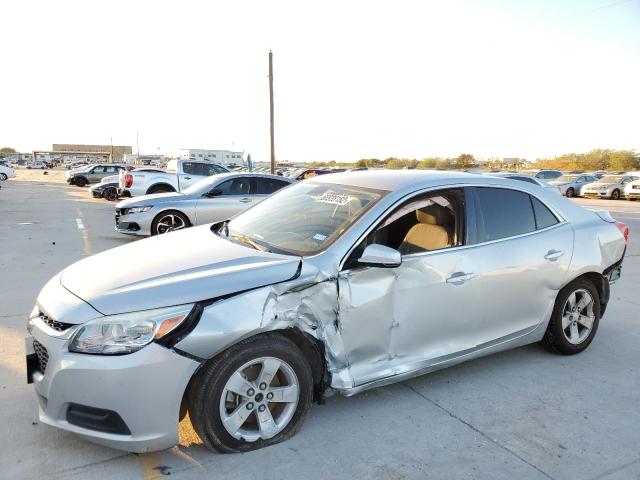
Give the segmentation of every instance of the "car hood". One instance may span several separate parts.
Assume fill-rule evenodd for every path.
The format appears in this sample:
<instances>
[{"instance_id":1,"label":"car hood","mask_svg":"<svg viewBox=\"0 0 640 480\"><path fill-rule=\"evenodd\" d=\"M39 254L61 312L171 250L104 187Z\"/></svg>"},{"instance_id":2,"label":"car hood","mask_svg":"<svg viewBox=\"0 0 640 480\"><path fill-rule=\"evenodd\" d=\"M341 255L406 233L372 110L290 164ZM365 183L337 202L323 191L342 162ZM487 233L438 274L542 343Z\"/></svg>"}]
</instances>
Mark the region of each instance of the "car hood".
<instances>
[{"instance_id":1,"label":"car hood","mask_svg":"<svg viewBox=\"0 0 640 480\"><path fill-rule=\"evenodd\" d=\"M167 193L161 193L138 196L133 198L124 200L116 205L116 208L126 208L134 206L151 205L155 205L161 203L174 201L177 199L186 199L191 197L178 192L169 192Z\"/></svg>"},{"instance_id":2,"label":"car hood","mask_svg":"<svg viewBox=\"0 0 640 480\"><path fill-rule=\"evenodd\" d=\"M259 251L250 247L230 242L214 234L208 225L149 238L118 247L84 259L70 266L61 273L60 282L66 289L89 304L98 311L106 315L191 303L214 298L291 279L297 275L301 261L299 257L282 255Z\"/></svg>"}]
</instances>

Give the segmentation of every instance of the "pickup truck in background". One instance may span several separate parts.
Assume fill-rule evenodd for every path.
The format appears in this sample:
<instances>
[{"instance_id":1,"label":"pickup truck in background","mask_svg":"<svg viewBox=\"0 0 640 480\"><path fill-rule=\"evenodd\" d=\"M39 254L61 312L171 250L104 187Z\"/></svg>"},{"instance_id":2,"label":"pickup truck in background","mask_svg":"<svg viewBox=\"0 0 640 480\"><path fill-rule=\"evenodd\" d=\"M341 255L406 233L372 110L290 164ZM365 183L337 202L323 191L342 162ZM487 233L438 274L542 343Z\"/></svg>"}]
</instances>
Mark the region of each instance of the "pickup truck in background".
<instances>
[{"instance_id":1,"label":"pickup truck in background","mask_svg":"<svg viewBox=\"0 0 640 480\"><path fill-rule=\"evenodd\" d=\"M221 173L230 171L223 166L207 161L179 160L172 160L167 163L166 171L157 171L153 172L141 171L120 172L118 193L122 195L127 190L132 197L141 195L170 192L179 192L204 178Z\"/></svg>"}]
</instances>

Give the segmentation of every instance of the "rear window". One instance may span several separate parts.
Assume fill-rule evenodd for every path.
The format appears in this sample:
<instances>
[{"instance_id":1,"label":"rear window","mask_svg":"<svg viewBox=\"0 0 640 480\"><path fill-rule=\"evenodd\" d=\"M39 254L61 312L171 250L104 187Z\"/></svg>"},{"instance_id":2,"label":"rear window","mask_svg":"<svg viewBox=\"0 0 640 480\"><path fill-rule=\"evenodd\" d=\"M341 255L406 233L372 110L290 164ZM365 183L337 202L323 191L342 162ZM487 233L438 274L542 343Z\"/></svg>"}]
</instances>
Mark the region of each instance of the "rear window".
<instances>
[{"instance_id":1,"label":"rear window","mask_svg":"<svg viewBox=\"0 0 640 480\"><path fill-rule=\"evenodd\" d=\"M479 243L511 237L531 232L536 230L536 224L530 196L526 193L515 190L479 187L475 188L478 204L477 212L478 220L477 242Z\"/></svg>"},{"instance_id":2,"label":"rear window","mask_svg":"<svg viewBox=\"0 0 640 480\"><path fill-rule=\"evenodd\" d=\"M543 229L551 226L558 223L557 219L551 211L540 201L534 197L530 197L533 206L536 224L537 229Z\"/></svg>"}]
</instances>

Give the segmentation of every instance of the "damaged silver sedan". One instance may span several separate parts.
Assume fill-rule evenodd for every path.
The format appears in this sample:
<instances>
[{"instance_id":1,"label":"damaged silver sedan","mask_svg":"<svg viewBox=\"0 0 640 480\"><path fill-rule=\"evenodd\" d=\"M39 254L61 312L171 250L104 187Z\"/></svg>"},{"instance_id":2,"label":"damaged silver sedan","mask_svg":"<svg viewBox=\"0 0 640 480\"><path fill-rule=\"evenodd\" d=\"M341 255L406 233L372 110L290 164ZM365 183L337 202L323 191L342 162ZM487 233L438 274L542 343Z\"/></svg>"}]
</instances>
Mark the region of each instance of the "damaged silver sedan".
<instances>
[{"instance_id":1,"label":"damaged silver sedan","mask_svg":"<svg viewBox=\"0 0 640 480\"><path fill-rule=\"evenodd\" d=\"M27 353L28 377L37 392L41 421L112 447L139 452L164 449L178 442L178 421L187 414L206 447L224 452L246 451L282 441L298 430L313 401L335 392L348 396L495 352L536 342L559 354L576 354L591 344L609 299L609 285L619 277L629 229L603 212L589 211L537 186L502 178L443 172L367 171L322 176L288 187L230 221L198 227L133 243L84 259L52 278L41 292L28 322Z\"/></svg>"}]
</instances>

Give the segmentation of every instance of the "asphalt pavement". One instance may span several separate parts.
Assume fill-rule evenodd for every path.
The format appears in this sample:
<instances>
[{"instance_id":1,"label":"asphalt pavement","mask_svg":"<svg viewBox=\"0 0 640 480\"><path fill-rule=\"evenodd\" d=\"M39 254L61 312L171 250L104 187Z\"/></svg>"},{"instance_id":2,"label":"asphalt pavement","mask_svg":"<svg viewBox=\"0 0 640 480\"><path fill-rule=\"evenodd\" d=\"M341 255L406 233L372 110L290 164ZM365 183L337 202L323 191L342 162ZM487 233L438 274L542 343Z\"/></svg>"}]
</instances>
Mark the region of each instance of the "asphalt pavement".
<instances>
[{"instance_id":1,"label":"asphalt pavement","mask_svg":"<svg viewBox=\"0 0 640 480\"><path fill-rule=\"evenodd\" d=\"M0 426L0 477L15 479L47 478L82 479L122 478L133 479L170 478L297 479L371 479L640 479L640 315L640 202L576 199L582 205L610 210L613 216L631 225L631 238L621 280L612 287L612 299L593 344L583 354L570 357L555 356L534 345L498 354L388 387L379 388L351 398L332 397L323 405L314 405L302 430L290 440L257 452L227 455L212 453L202 448L187 422L181 424L181 444L166 451L138 456L98 446L73 435L39 423L34 389L26 383L24 348L25 323L39 290L49 278L75 260L137 239L121 236L114 231L113 203L89 199L87 190L54 183L5 181L0 192L0 405ZM131 269L136 265L116 265L112 268Z\"/></svg>"}]
</instances>

